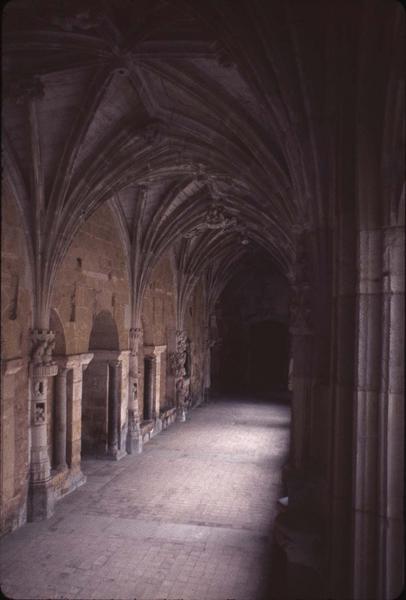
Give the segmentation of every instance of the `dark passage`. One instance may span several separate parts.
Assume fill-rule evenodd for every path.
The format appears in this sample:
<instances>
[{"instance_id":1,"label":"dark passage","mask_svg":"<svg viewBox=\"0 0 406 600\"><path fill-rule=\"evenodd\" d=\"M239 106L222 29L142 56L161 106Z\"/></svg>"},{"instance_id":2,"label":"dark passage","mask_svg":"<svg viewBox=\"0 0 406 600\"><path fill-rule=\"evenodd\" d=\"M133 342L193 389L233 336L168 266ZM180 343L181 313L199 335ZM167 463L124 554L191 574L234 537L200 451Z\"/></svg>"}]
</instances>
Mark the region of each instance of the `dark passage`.
<instances>
[{"instance_id":1,"label":"dark passage","mask_svg":"<svg viewBox=\"0 0 406 600\"><path fill-rule=\"evenodd\" d=\"M252 252L242 264L235 276L229 281L217 304L215 317L212 321L212 333L217 341L212 350L212 367L213 387L218 393L246 393L265 396L275 392L287 392L289 353L288 324L289 290L288 283L268 258L257 252Z\"/></svg>"}]
</instances>

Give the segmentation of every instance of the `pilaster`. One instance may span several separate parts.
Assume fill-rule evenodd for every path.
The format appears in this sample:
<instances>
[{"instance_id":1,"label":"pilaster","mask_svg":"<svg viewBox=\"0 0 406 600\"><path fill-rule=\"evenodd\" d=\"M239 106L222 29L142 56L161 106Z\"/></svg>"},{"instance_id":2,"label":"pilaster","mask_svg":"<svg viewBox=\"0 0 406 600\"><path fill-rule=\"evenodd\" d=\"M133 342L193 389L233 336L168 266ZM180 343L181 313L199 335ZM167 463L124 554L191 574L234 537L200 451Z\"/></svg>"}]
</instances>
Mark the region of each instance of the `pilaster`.
<instances>
[{"instance_id":1,"label":"pilaster","mask_svg":"<svg viewBox=\"0 0 406 600\"><path fill-rule=\"evenodd\" d=\"M28 513L28 520L34 521L49 517L53 514L55 501L53 488L51 484L51 472L50 461L48 453L47 422L48 382L50 378L57 375L58 367L52 359L52 354L55 344L55 335L51 330L37 329L32 332L33 351L30 372L32 406L31 415L31 446L30 483Z\"/></svg>"}]
</instances>

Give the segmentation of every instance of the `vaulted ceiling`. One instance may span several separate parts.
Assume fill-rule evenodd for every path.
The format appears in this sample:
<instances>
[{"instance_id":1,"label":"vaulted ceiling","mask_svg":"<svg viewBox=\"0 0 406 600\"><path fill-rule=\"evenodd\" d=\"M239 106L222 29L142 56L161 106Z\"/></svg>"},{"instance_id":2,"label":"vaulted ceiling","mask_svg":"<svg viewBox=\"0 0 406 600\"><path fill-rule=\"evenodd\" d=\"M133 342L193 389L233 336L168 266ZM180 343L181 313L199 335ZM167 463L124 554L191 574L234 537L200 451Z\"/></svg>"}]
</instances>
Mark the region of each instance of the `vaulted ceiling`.
<instances>
[{"instance_id":1,"label":"vaulted ceiling","mask_svg":"<svg viewBox=\"0 0 406 600\"><path fill-rule=\"evenodd\" d=\"M294 233L298 227L320 228L334 218L334 188L336 142L340 139L343 114L354 102L358 37L367 20L368 7L362 2L353 3L253 0L85 0L81 1L15 0L6 6L3 22L4 44L4 134L6 178L19 203L29 236L33 263L42 255L37 278L49 283L81 223L104 201L108 201L115 211L128 252L135 286L140 292L154 263L168 246L174 246L178 261L194 278L210 266L212 277L221 277L253 244L264 249L284 273L289 273L294 255ZM382 33L382 46L390 46L393 30Z\"/></svg>"}]
</instances>

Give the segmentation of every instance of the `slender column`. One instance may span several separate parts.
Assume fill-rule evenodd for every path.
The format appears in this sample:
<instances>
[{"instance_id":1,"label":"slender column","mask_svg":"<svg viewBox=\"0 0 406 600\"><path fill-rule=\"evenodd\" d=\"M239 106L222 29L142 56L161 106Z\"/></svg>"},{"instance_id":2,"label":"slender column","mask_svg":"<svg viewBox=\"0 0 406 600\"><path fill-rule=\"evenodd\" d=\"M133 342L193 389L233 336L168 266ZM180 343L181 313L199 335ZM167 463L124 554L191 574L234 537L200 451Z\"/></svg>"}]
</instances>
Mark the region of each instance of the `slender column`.
<instances>
[{"instance_id":1,"label":"slender column","mask_svg":"<svg viewBox=\"0 0 406 600\"><path fill-rule=\"evenodd\" d=\"M120 361L113 361L109 363L110 371L109 397L108 401L109 405L108 418L108 450L110 454L116 456L118 449L118 437L119 415L119 375Z\"/></svg>"},{"instance_id":2,"label":"slender column","mask_svg":"<svg viewBox=\"0 0 406 600\"><path fill-rule=\"evenodd\" d=\"M403 586L404 522L404 491L403 487L404 459L403 443L404 431L404 390L403 375L404 353L403 335L404 327L404 231L399 228L392 227L360 231L360 273L358 311L359 331L358 348L355 433L357 445L354 479L353 595L355 599L372 598L393 598L399 595Z\"/></svg>"},{"instance_id":3,"label":"slender column","mask_svg":"<svg viewBox=\"0 0 406 600\"><path fill-rule=\"evenodd\" d=\"M147 375L148 381L146 381L147 387L147 395L146 399L147 403L147 413L148 419L153 419L155 415L154 414L154 410L155 382L156 360L154 356L149 359L149 369Z\"/></svg>"},{"instance_id":4,"label":"slender column","mask_svg":"<svg viewBox=\"0 0 406 600\"><path fill-rule=\"evenodd\" d=\"M66 468L66 450L67 428L67 375L68 369L64 368L59 368L56 381L57 385L56 391L55 430L56 439L55 450L55 455L57 468L61 470Z\"/></svg>"}]
</instances>

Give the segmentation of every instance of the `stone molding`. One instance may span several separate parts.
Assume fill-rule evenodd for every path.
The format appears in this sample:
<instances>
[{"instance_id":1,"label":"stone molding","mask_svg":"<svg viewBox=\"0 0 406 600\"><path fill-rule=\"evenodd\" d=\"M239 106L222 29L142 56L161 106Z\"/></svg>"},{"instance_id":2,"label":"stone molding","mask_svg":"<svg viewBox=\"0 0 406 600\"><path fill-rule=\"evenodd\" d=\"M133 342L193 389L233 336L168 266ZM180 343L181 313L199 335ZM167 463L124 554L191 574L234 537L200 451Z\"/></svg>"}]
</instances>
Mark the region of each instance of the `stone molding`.
<instances>
[{"instance_id":1,"label":"stone molding","mask_svg":"<svg viewBox=\"0 0 406 600\"><path fill-rule=\"evenodd\" d=\"M86 369L88 365L92 360L95 354L91 353L84 353L82 354L77 354L62 356L55 356L54 359L59 368L72 369L83 367Z\"/></svg>"},{"instance_id":2,"label":"stone molding","mask_svg":"<svg viewBox=\"0 0 406 600\"><path fill-rule=\"evenodd\" d=\"M8 359L2 360L2 372L3 376L14 375L27 365L27 360L23 358L14 358L12 359Z\"/></svg>"},{"instance_id":3,"label":"stone molding","mask_svg":"<svg viewBox=\"0 0 406 600\"><path fill-rule=\"evenodd\" d=\"M38 379L43 379L56 376L58 372L58 365L54 363L49 365L31 365L30 371L33 378Z\"/></svg>"},{"instance_id":4,"label":"stone molding","mask_svg":"<svg viewBox=\"0 0 406 600\"><path fill-rule=\"evenodd\" d=\"M167 347L166 345L161 345L155 346L157 345L147 345L145 346L144 347L144 355L147 356L152 356L157 357L159 356L166 351Z\"/></svg>"},{"instance_id":5,"label":"stone molding","mask_svg":"<svg viewBox=\"0 0 406 600\"><path fill-rule=\"evenodd\" d=\"M104 361L108 362L117 360L121 361L132 353L128 350L123 351L101 350L93 350L93 361Z\"/></svg>"}]
</instances>

